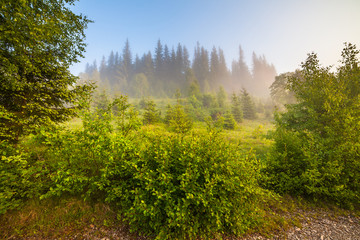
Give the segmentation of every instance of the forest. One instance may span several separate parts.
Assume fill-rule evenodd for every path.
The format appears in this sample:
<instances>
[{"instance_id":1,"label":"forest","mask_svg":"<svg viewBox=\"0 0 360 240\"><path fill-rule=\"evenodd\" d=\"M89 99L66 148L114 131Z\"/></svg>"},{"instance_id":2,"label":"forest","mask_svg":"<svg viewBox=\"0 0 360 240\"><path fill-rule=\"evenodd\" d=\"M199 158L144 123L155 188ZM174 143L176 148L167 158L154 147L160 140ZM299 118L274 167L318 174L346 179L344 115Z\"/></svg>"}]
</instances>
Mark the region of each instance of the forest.
<instances>
[{"instance_id":1,"label":"forest","mask_svg":"<svg viewBox=\"0 0 360 240\"><path fill-rule=\"evenodd\" d=\"M89 64L79 78L70 73L69 67L80 58L85 50L85 30L91 22L86 16L74 14L66 5L75 3L70 0L52 1L23 1L1 2L0 29L0 129L0 239L242 239L255 233L268 238L294 226L300 227L304 211L316 211L325 208L345 216L360 216L360 70L359 51L353 43L345 43L337 69L322 66L316 53L309 53L300 68L288 73L277 74L273 65L268 63L264 56L253 55L253 67L249 69L239 46L239 59L233 62L230 72L221 48L213 48L210 53L199 44L195 47L192 62L186 47L180 44L171 50L159 40L155 52L133 57L127 40L121 54L112 52L99 63Z\"/></svg>"},{"instance_id":2,"label":"forest","mask_svg":"<svg viewBox=\"0 0 360 240\"><path fill-rule=\"evenodd\" d=\"M127 40L121 53L112 51L108 57L103 57L98 67L96 59L92 64L87 64L85 70L80 76L83 81L90 80L96 82L99 87L106 89L111 89L111 93L121 93L137 98L149 96L158 97L173 97L178 89L183 96L192 95L189 92L191 88L196 88L200 91L205 93L216 92L221 86L228 92L236 92L244 88L251 94L258 97L269 98L269 88L276 75L275 67L266 60L265 56L259 56L253 52L252 61L252 68L250 69L244 59L244 53L240 45L238 60L234 60L231 65L231 71L228 69L223 50L214 46L210 52L198 43L194 50L194 58L190 60L189 52L187 48L179 43L176 48L163 45L159 38L153 54L149 51L140 57L136 55L134 60L131 50L129 41Z\"/></svg>"}]
</instances>

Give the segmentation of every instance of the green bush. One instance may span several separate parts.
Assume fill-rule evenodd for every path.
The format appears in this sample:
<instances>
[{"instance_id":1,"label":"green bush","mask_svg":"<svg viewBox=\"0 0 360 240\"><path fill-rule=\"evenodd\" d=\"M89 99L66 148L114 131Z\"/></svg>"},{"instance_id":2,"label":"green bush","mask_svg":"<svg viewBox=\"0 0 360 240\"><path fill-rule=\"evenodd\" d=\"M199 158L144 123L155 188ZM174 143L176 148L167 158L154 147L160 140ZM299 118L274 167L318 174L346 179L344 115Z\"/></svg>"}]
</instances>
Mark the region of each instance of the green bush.
<instances>
[{"instance_id":1,"label":"green bush","mask_svg":"<svg viewBox=\"0 0 360 240\"><path fill-rule=\"evenodd\" d=\"M40 162L32 162L28 153L23 150L19 145L17 148L5 142L0 142L0 151L2 155L0 159L0 215L5 213L8 210L15 209L21 206L22 203L27 199L37 197L40 195L44 185L41 181L41 178L47 173L47 169L43 167Z\"/></svg>"},{"instance_id":2,"label":"green bush","mask_svg":"<svg viewBox=\"0 0 360 240\"><path fill-rule=\"evenodd\" d=\"M130 224L132 228L146 234L153 235L160 239L193 239L197 237L213 237L218 233L238 234L243 233L250 227L256 224L259 216L258 206L263 196L263 190L257 185L258 163L253 157L240 156L236 149L225 143L223 139L215 135L207 135L182 137L178 135L157 136L145 134L146 141L146 148L135 157L120 161L109 162L104 173L108 180L107 185L107 201L116 202L119 206L120 212Z\"/></svg>"},{"instance_id":3,"label":"green bush","mask_svg":"<svg viewBox=\"0 0 360 240\"><path fill-rule=\"evenodd\" d=\"M24 172L27 166L27 162L23 159L21 155L16 155L14 156L2 156L0 160L0 215L5 213L8 210L14 209L20 206L22 199L26 197L26 187L28 184L25 179L22 178Z\"/></svg>"},{"instance_id":4,"label":"green bush","mask_svg":"<svg viewBox=\"0 0 360 240\"><path fill-rule=\"evenodd\" d=\"M302 70L288 78L287 88L292 91L297 99L297 103L286 106L287 112L283 113L276 117L277 128L275 134L275 145L264 172L267 176L266 186L279 192L308 196L316 200L329 200L344 206L352 206L360 203L360 97L360 63L357 57L358 51L353 44L347 44L342 53L343 59L342 64L335 73L330 71L330 67L322 67L319 63L316 54L310 54L307 60L302 66Z\"/></svg>"},{"instance_id":5,"label":"green bush","mask_svg":"<svg viewBox=\"0 0 360 240\"><path fill-rule=\"evenodd\" d=\"M47 151L46 157L49 163L51 170L50 178L52 185L49 190L43 197L60 196L65 194L76 195L81 195L85 199L100 199L104 198L103 191L103 178L102 173L109 161L120 160L124 149L122 145L130 131L135 130L139 127L140 122L137 115L127 102L127 97L120 97L108 104L105 108L92 110L84 109L82 113L83 128L74 130L64 129L51 134L47 134L45 142L49 147ZM117 117L112 114L113 109L116 109ZM115 104L118 108L113 108Z\"/></svg>"}]
</instances>

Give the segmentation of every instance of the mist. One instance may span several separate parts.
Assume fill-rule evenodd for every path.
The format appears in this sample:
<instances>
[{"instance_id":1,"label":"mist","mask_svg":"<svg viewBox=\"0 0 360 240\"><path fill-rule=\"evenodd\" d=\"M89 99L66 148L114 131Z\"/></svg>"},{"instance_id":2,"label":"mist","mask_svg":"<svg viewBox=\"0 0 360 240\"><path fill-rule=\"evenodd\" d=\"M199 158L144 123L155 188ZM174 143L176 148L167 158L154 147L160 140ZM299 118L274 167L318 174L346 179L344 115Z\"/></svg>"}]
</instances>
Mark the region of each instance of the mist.
<instances>
[{"instance_id":1,"label":"mist","mask_svg":"<svg viewBox=\"0 0 360 240\"><path fill-rule=\"evenodd\" d=\"M267 98L270 96L269 87L274 81L277 74L274 65L268 62L264 55L259 55L253 52L250 67L245 58L243 50L239 45L238 54L238 59L233 60L231 64L226 63L224 52L221 47L214 47L210 50L197 43L191 58L188 48L180 43L176 46L169 47L159 39L153 51L149 50L140 56L138 55L133 56L129 41L127 39L121 52L116 51L112 51L108 56L104 56L99 63L96 59L93 63L86 64L85 70L80 75L81 81L91 81L95 82L99 89L103 89L112 94L125 94L131 97L137 98L150 96L155 97L173 97L176 92L180 91L182 96L191 96L192 88L196 87L203 93L216 93L221 86L229 93L236 93L245 88L250 94L259 98Z\"/></svg>"}]
</instances>

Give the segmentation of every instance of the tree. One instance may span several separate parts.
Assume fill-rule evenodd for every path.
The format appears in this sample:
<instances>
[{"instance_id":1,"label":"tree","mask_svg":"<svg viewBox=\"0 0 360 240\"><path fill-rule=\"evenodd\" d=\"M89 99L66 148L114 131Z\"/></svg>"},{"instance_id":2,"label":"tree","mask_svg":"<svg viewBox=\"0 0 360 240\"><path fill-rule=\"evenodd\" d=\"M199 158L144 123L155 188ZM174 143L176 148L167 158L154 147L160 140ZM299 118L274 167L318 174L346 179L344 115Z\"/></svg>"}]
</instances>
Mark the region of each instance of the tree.
<instances>
[{"instance_id":1,"label":"tree","mask_svg":"<svg viewBox=\"0 0 360 240\"><path fill-rule=\"evenodd\" d=\"M221 86L220 86L216 95L218 105L220 108L224 108L226 104L226 101L227 95L223 87Z\"/></svg>"},{"instance_id":2,"label":"tree","mask_svg":"<svg viewBox=\"0 0 360 240\"><path fill-rule=\"evenodd\" d=\"M148 95L149 88L149 84L146 76L142 73L137 73L139 74L134 75L132 80L131 87L133 96L138 98L143 97Z\"/></svg>"},{"instance_id":3,"label":"tree","mask_svg":"<svg viewBox=\"0 0 360 240\"><path fill-rule=\"evenodd\" d=\"M253 79L252 85L249 86L249 91L254 95L261 97L268 97L269 95L269 89L270 85L274 82L276 74L276 71L274 65L268 63L264 55L262 56L257 56L254 52L253 54L253 67L252 71Z\"/></svg>"},{"instance_id":4,"label":"tree","mask_svg":"<svg viewBox=\"0 0 360 240\"><path fill-rule=\"evenodd\" d=\"M132 55L130 47L129 40L127 39L124 46L122 54L121 68L122 74L123 74L126 81L129 82L131 79L133 74L133 70Z\"/></svg>"},{"instance_id":5,"label":"tree","mask_svg":"<svg viewBox=\"0 0 360 240\"><path fill-rule=\"evenodd\" d=\"M293 92L288 89L288 79L293 76L297 73L284 73L277 76L276 75L275 80L270 87L270 94L272 98L275 102L276 104L280 104L282 106L286 104L292 104L296 102L296 100Z\"/></svg>"},{"instance_id":6,"label":"tree","mask_svg":"<svg viewBox=\"0 0 360 240\"><path fill-rule=\"evenodd\" d=\"M187 94L189 97L194 96L198 99L201 99L201 93L199 84L195 76L194 75L193 71L190 69L189 68L186 72L186 76L185 76L188 87L188 94Z\"/></svg>"},{"instance_id":7,"label":"tree","mask_svg":"<svg viewBox=\"0 0 360 240\"><path fill-rule=\"evenodd\" d=\"M178 103L177 103L174 107L168 106L167 113L165 117L167 124L171 131L178 133L185 134L189 132L192 128L193 124L192 120L189 117L185 112L182 106Z\"/></svg>"},{"instance_id":8,"label":"tree","mask_svg":"<svg viewBox=\"0 0 360 240\"><path fill-rule=\"evenodd\" d=\"M85 86L74 86L78 78L70 73L69 66L78 61L85 49L84 37L84 30L90 21L84 16L73 13L67 6L75 4L73 0L24 1L14 0L12 1L1 1L0 28L0 130L0 140L18 141L20 136L32 132L39 126L45 126L64 121L75 115L81 98L89 89Z\"/></svg>"},{"instance_id":9,"label":"tree","mask_svg":"<svg viewBox=\"0 0 360 240\"><path fill-rule=\"evenodd\" d=\"M252 100L250 95L244 87L241 92L241 100L243 112L243 117L246 119L256 119L255 106Z\"/></svg>"},{"instance_id":10,"label":"tree","mask_svg":"<svg viewBox=\"0 0 360 240\"><path fill-rule=\"evenodd\" d=\"M207 82L205 87L205 82L208 77L209 73L209 56L207 50L204 49L204 47L200 47L200 45L198 42L197 45L194 51L194 56L192 64L192 68L195 76L198 80L202 90L205 92L210 91L209 83Z\"/></svg>"},{"instance_id":11,"label":"tree","mask_svg":"<svg viewBox=\"0 0 360 240\"><path fill-rule=\"evenodd\" d=\"M279 192L310 196L316 199L327 199L342 204L360 203L360 173L359 169L360 135L360 62L356 56L360 53L353 44L345 44L342 56L341 66L333 73L330 67L322 67L315 53L309 54L307 59L302 65L301 71L288 79L287 88L293 92L297 100L296 104L286 105L287 112L279 114L276 119L277 128L275 132L275 146L266 170L269 177L268 187L272 188Z\"/></svg>"},{"instance_id":12,"label":"tree","mask_svg":"<svg viewBox=\"0 0 360 240\"><path fill-rule=\"evenodd\" d=\"M224 121L223 125L224 129L230 130L234 130L236 126L236 122L232 114L228 111L224 114Z\"/></svg>"},{"instance_id":13,"label":"tree","mask_svg":"<svg viewBox=\"0 0 360 240\"><path fill-rule=\"evenodd\" d=\"M153 124L159 122L160 118L160 114L158 110L156 109L156 105L154 101L152 100L147 100L145 104L145 109L143 117L143 120L144 124Z\"/></svg>"},{"instance_id":14,"label":"tree","mask_svg":"<svg viewBox=\"0 0 360 240\"><path fill-rule=\"evenodd\" d=\"M231 97L231 104L232 102L231 108L231 112L236 122L241 123L243 119L243 114L241 106L241 101L239 97L234 92Z\"/></svg>"},{"instance_id":15,"label":"tree","mask_svg":"<svg viewBox=\"0 0 360 240\"><path fill-rule=\"evenodd\" d=\"M239 57L238 61L234 61L232 64L232 82L234 87L235 85L235 90L242 88L240 87L249 88L251 85L252 81L252 77L249 68L245 62L244 53L240 45L239 47Z\"/></svg>"}]
</instances>

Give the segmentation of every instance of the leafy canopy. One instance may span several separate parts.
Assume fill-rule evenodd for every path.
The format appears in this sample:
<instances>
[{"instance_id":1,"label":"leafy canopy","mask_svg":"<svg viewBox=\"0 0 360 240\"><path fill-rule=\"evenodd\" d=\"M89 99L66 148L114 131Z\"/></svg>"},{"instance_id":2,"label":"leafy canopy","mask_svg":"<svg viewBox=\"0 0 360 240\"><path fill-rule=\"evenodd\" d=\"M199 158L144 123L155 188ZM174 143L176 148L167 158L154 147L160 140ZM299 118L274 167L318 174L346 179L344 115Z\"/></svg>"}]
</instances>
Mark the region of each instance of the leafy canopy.
<instances>
[{"instance_id":1,"label":"leafy canopy","mask_svg":"<svg viewBox=\"0 0 360 240\"><path fill-rule=\"evenodd\" d=\"M68 68L80 58L85 49L85 37L84 30L90 21L84 16L74 14L68 7L74 4L75 0L14 0L10 1L0 0L0 107L0 140L8 140L16 143L21 135L31 132L39 126L44 125L50 125L54 123L63 121L74 115L82 96L90 89L86 86L75 86L77 78L71 74Z\"/></svg>"}]
</instances>

